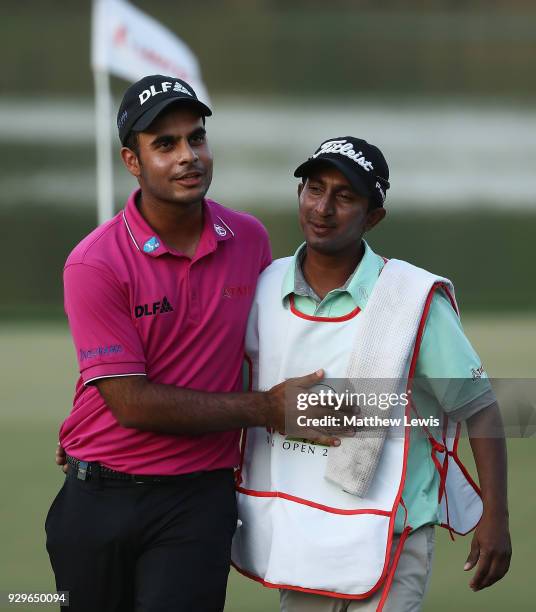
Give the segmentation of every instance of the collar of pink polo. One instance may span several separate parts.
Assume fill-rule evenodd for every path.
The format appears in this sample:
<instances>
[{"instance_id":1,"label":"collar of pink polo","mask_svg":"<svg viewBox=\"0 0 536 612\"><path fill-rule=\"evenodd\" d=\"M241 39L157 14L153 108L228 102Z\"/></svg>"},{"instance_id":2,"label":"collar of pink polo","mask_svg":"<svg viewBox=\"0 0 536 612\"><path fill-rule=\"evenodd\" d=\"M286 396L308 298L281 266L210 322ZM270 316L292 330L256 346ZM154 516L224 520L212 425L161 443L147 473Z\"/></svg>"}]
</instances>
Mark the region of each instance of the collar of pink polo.
<instances>
[{"instance_id":1,"label":"collar of pink polo","mask_svg":"<svg viewBox=\"0 0 536 612\"><path fill-rule=\"evenodd\" d=\"M151 257L158 257L166 253L178 256L185 256L166 246L166 245L141 215L136 205L136 200L141 190L137 188L130 196L122 213L123 220L130 237L137 250ZM216 203L208 199L203 199L204 226L200 240L194 259L197 259L215 250L217 243L234 237L234 233L225 220L219 216Z\"/></svg>"}]
</instances>

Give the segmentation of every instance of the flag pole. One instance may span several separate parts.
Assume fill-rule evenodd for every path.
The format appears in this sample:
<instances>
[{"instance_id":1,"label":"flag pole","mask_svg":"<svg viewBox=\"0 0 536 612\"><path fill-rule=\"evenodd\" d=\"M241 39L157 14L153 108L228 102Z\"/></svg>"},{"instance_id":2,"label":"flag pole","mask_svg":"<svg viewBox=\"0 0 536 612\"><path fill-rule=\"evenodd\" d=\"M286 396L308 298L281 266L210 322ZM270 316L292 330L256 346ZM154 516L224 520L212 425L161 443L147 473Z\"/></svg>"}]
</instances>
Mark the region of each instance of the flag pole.
<instances>
[{"instance_id":1,"label":"flag pole","mask_svg":"<svg viewBox=\"0 0 536 612\"><path fill-rule=\"evenodd\" d=\"M97 216L99 225L112 218L114 213L113 196L113 174L111 132L111 114L112 104L109 75L107 71L94 70L95 97L96 148L97 168Z\"/></svg>"}]
</instances>

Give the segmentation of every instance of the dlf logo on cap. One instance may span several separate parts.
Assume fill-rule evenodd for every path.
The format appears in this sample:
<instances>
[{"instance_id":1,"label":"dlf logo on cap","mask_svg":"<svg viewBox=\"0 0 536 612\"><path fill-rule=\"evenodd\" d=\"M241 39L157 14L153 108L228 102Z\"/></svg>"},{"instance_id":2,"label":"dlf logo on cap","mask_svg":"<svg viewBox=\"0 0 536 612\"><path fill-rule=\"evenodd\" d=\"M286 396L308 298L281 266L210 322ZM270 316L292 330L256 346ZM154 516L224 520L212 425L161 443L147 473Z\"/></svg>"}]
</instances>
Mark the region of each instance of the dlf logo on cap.
<instances>
[{"instance_id":1,"label":"dlf logo on cap","mask_svg":"<svg viewBox=\"0 0 536 612\"><path fill-rule=\"evenodd\" d=\"M139 95L140 105L142 105L153 96L164 93L168 92L173 87L172 91L186 94L188 96L192 97L192 93L183 85L180 82L176 81L173 83L169 81L165 81L160 84L161 88L160 91L156 89L155 85L151 85L148 89L143 90Z\"/></svg>"},{"instance_id":2,"label":"dlf logo on cap","mask_svg":"<svg viewBox=\"0 0 536 612\"><path fill-rule=\"evenodd\" d=\"M118 112L117 123L120 141L124 146L131 131L142 132L148 129L152 122L171 104L182 103L202 117L213 115L211 109L198 99L196 93L190 85L181 79L163 75L151 75L143 78L132 85L126 90Z\"/></svg>"}]
</instances>

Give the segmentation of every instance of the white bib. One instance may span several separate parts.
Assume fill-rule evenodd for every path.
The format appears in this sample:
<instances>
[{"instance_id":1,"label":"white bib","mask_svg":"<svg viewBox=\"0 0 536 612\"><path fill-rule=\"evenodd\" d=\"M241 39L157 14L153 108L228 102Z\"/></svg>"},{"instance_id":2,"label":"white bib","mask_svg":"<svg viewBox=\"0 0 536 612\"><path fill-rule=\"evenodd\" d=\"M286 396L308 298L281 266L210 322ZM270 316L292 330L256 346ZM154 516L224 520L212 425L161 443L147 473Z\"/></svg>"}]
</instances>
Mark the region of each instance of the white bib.
<instances>
[{"instance_id":1,"label":"white bib","mask_svg":"<svg viewBox=\"0 0 536 612\"><path fill-rule=\"evenodd\" d=\"M383 446L381 458L366 496L360 497L351 494L324 477L331 449L286 437L262 428L250 428L243 436L241 465L237 475L237 490L240 522L233 543L232 557L234 566L246 575L272 587L295 588L321 594L359 599L368 596L382 585L387 575L396 513L401 501L409 444L409 429L392 426ZM357 309L346 316L328 320L301 314L292 305L285 309L281 299L281 283L292 257L274 262L261 276L248 327L246 350L251 360L253 389L267 389L286 379L307 374L322 367L327 378L345 378L356 339L367 335L366 319ZM403 420L405 414L410 417L410 406L392 408L390 418ZM412 355L409 354L401 366L400 378L404 387ZM462 505L457 504L456 515L463 516ZM474 495L473 487L468 484L465 493ZM458 484L448 496L457 497ZM410 530L409 525L401 541Z\"/></svg>"}]
</instances>

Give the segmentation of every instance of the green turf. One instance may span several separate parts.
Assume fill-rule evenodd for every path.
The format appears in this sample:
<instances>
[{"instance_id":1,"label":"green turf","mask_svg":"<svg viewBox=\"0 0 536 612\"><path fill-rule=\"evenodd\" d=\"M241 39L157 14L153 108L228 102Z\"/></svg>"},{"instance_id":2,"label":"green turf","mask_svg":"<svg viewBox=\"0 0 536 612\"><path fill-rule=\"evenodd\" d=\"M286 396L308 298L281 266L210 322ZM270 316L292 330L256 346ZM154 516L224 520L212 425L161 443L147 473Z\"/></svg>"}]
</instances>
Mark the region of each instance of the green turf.
<instances>
[{"instance_id":1,"label":"green turf","mask_svg":"<svg viewBox=\"0 0 536 612\"><path fill-rule=\"evenodd\" d=\"M20 323L0 326L2 384L0 390L3 414L0 438L2 451L1 472L1 558L0 591L11 589L44 590L53 589L53 578L44 546L43 524L47 510L61 482L61 476L53 462L58 425L69 409L76 372L73 348L65 326ZM488 590L474 595L467 586L469 576L463 573L462 567L469 548L469 538L459 538L452 544L444 533L439 534L432 585L426 603L425 612L457 611L462 612L511 610L516 612L533 609L534 587L531 576L536 512L533 474L536 457L535 439L509 440L510 474L510 508L514 553L511 571L504 581ZM465 327L493 376L533 376L536 364L533 348L536 342L536 317L472 317L465 318ZM266 612L277 609L277 593L244 578L232 571L226 612Z\"/></svg>"}]
</instances>

